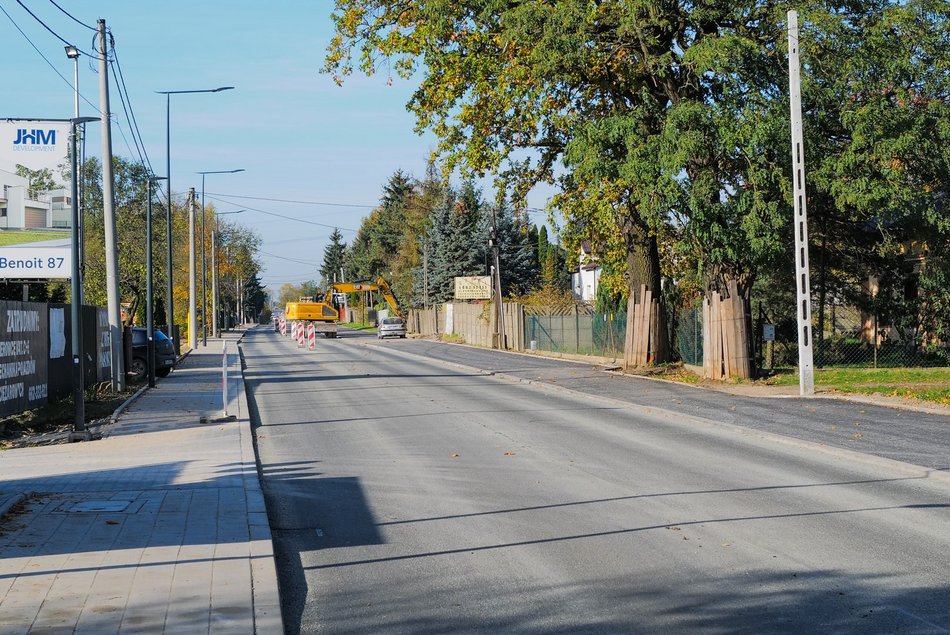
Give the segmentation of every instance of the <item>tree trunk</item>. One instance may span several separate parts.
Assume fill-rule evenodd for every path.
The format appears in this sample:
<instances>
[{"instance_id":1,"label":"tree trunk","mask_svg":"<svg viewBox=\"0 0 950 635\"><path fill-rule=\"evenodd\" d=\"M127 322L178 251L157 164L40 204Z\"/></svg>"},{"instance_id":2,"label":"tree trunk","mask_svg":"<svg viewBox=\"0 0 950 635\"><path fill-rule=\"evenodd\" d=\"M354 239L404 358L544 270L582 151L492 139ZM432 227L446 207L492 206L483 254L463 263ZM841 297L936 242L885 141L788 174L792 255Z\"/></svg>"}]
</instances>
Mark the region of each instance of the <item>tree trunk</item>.
<instances>
[{"instance_id":1,"label":"tree trunk","mask_svg":"<svg viewBox=\"0 0 950 635\"><path fill-rule=\"evenodd\" d=\"M624 358L624 368L631 368L669 362L669 340L666 316L662 301L659 254L656 238L638 227L632 227L626 232L627 246L627 271L629 290Z\"/></svg>"},{"instance_id":2,"label":"tree trunk","mask_svg":"<svg viewBox=\"0 0 950 635\"><path fill-rule=\"evenodd\" d=\"M707 285L706 297L703 304L704 318L703 322L704 370L704 377L718 380L734 378L747 379L752 377L751 332L751 315L749 310L748 287L738 276L720 270Z\"/></svg>"}]
</instances>

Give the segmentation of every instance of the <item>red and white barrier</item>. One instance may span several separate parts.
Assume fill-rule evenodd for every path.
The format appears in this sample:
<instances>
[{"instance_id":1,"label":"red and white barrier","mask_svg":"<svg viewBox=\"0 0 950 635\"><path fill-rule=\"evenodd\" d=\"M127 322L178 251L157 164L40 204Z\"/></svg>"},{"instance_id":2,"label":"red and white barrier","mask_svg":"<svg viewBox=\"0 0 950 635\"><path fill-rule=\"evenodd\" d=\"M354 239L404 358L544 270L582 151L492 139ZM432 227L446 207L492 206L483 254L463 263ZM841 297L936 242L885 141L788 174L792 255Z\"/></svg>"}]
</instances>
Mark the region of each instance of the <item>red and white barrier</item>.
<instances>
[{"instance_id":1,"label":"red and white barrier","mask_svg":"<svg viewBox=\"0 0 950 635\"><path fill-rule=\"evenodd\" d=\"M287 329L286 322L285 318L281 317L279 321L279 326L280 332L282 336L286 336L287 332Z\"/></svg>"},{"instance_id":2,"label":"red and white barrier","mask_svg":"<svg viewBox=\"0 0 950 635\"><path fill-rule=\"evenodd\" d=\"M312 351L316 349L316 333L315 326L312 322L308 324L307 329L308 349Z\"/></svg>"},{"instance_id":3,"label":"red and white barrier","mask_svg":"<svg viewBox=\"0 0 950 635\"><path fill-rule=\"evenodd\" d=\"M305 347L305 327L304 323L299 323L297 327L297 344L298 348Z\"/></svg>"},{"instance_id":4,"label":"red and white barrier","mask_svg":"<svg viewBox=\"0 0 950 635\"><path fill-rule=\"evenodd\" d=\"M291 324L291 337L295 342L297 338L297 331L298 325L297 321L292 321Z\"/></svg>"}]
</instances>

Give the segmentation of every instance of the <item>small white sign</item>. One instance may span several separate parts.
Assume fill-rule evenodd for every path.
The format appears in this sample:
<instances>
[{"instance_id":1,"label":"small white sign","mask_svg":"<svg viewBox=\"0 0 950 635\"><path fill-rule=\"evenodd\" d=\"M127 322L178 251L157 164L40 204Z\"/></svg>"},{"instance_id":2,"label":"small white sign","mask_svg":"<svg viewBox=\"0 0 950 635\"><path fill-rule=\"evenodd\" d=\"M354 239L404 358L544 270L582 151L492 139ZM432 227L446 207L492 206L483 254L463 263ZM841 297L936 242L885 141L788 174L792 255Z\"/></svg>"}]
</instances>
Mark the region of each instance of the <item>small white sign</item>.
<instances>
[{"instance_id":1,"label":"small white sign","mask_svg":"<svg viewBox=\"0 0 950 635\"><path fill-rule=\"evenodd\" d=\"M763 332L763 341L775 341L775 324L762 324Z\"/></svg>"},{"instance_id":2,"label":"small white sign","mask_svg":"<svg viewBox=\"0 0 950 635\"><path fill-rule=\"evenodd\" d=\"M72 265L70 247L32 247L27 244L0 248L0 279L19 279L70 278Z\"/></svg>"}]
</instances>

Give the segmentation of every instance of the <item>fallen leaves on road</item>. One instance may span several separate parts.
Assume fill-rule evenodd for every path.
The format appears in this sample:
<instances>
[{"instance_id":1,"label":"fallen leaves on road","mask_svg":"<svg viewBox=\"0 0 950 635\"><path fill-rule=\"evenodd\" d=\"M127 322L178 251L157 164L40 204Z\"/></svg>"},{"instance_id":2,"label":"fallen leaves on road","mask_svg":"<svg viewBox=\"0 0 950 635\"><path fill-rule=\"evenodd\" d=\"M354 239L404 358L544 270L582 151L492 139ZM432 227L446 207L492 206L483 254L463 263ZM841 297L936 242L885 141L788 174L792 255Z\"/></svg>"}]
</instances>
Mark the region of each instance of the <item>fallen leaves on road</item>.
<instances>
[{"instance_id":1,"label":"fallen leaves on road","mask_svg":"<svg viewBox=\"0 0 950 635\"><path fill-rule=\"evenodd\" d=\"M460 456L460 454L458 453L454 453L450 456L454 459L455 458L459 458Z\"/></svg>"},{"instance_id":2,"label":"fallen leaves on road","mask_svg":"<svg viewBox=\"0 0 950 635\"><path fill-rule=\"evenodd\" d=\"M515 454L515 453L510 451L506 451L504 454L504 456L514 456Z\"/></svg>"},{"instance_id":3,"label":"fallen leaves on road","mask_svg":"<svg viewBox=\"0 0 950 635\"><path fill-rule=\"evenodd\" d=\"M855 433L850 436L853 438L859 438L863 437L863 434L859 433Z\"/></svg>"}]
</instances>

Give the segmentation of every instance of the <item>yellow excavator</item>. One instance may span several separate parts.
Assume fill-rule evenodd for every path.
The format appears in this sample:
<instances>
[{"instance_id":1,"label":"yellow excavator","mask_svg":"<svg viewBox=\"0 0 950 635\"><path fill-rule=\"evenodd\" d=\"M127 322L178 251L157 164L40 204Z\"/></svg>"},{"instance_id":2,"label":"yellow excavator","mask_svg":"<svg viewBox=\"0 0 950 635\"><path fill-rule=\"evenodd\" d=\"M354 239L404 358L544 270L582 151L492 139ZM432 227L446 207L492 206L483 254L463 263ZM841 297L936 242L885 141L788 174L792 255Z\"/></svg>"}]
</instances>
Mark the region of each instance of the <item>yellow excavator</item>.
<instances>
[{"instance_id":1,"label":"yellow excavator","mask_svg":"<svg viewBox=\"0 0 950 635\"><path fill-rule=\"evenodd\" d=\"M389 285L385 279L381 277L377 277L375 281L369 282L364 281L360 282L344 282L331 284L324 296L324 301L331 300L334 293L342 293L346 294L367 291L379 292L386 302L390 309L392 314L398 317L403 317L398 305L398 303Z\"/></svg>"},{"instance_id":2,"label":"yellow excavator","mask_svg":"<svg viewBox=\"0 0 950 635\"><path fill-rule=\"evenodd\" d=\"M337 334L337 326L339 319L339 312L338 305L334 301L334 293L340 293L344 294L368 291L380 292L395 316L403 317L399 309L397 301L388 283L381 276L374 281L332 283L328 288L319 302L312 297L302 297L296 302L288 302L285 309L285 319L289 321L313 322L317 333L321 333L325 338L335 338Z\"/></svg>"}]
</instances>

